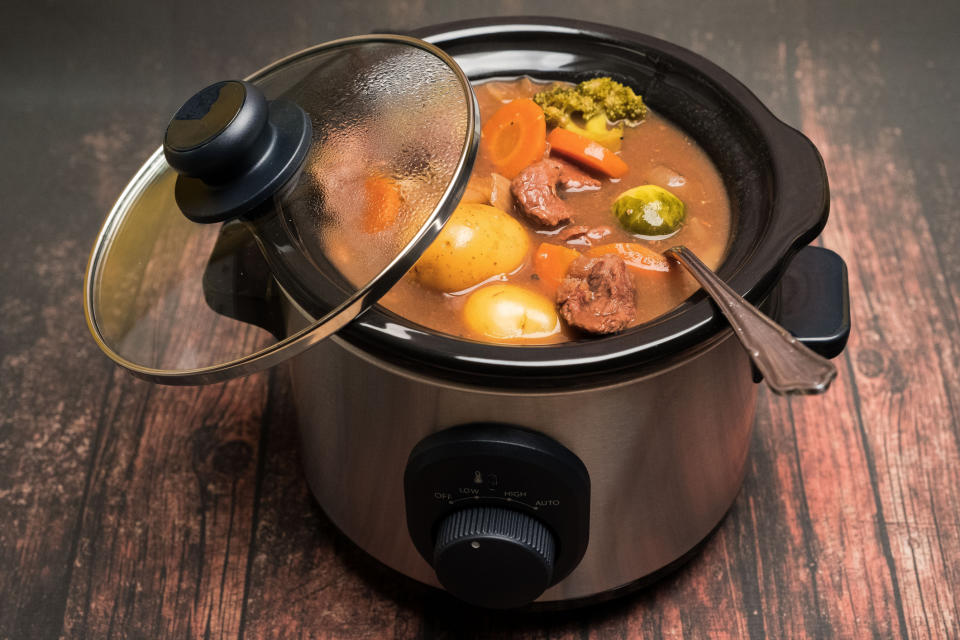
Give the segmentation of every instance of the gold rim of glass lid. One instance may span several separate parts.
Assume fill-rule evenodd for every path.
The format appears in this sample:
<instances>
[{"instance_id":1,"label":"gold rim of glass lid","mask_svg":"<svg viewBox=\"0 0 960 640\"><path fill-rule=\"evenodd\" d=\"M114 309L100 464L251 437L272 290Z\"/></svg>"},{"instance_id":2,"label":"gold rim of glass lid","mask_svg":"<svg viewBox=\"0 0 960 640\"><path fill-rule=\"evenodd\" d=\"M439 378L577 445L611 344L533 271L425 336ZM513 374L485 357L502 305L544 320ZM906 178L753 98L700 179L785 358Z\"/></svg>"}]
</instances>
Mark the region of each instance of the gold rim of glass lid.
<instances>
[{"instance_id":1,"label":"gold rim of glass lid","mask_svg":"<svg viewBox=\"0 0 960 640\"><path fill-rule=\"evenodd\" d=\"M106 219L95 244L86 272L84 304L88 325L99 346L113 360L139 377L166 384L199 384L215 382L260 371L300 353L342 328L375 302L408 270L437 234L456 206L472 167L479 138L477 104L467 77L451 58L431 44L403 36L377 35L344 39L312 47L277 62L247 78L270 99L293 101L306 111L313 125L313 142L302 168L257 214L212 225L192 222L181 213L173 194L177 176L158 149L130 182ZM305 302L296 290L314 289L322 290L322 303ZM271 309L269 323L248 317L258 307Z\"/></svg>"}]
</instances>

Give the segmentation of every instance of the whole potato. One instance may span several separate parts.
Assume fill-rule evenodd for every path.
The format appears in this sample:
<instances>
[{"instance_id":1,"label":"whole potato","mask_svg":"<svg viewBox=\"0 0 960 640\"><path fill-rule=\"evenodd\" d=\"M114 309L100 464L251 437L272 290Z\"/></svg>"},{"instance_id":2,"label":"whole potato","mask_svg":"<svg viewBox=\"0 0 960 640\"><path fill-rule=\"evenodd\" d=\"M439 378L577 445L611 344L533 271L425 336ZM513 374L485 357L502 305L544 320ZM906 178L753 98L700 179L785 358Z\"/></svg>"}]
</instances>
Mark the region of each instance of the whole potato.
<instances>
[{"instance_id":1,"label":"whole potato","mask_svg":"<svg viewBox=\"0 0 960 640\"><path fill-rule=\"evenodd\" d=\"M470 330L479 335L489 338L499 339L522 338L542 338L558 333L560 329L560 323L554 303L543 295L515 285L507 284L493 284L481 288L471 293L463 309L465 323Z\"/></svg>"},{"instance_id":2,"label":"whole potato","mask_svg":"<svg viewBox=\"0 0 960 640\"><path fill-rule=\"evenodd\" d=\"M417 279L424 285L446 292L461 291L499 274L512 272L524 262L529 250L529 237L523 226L507 213L491 206L475 203L459 205L438 236L412 268Z\"/></svg>"}]
</instances>

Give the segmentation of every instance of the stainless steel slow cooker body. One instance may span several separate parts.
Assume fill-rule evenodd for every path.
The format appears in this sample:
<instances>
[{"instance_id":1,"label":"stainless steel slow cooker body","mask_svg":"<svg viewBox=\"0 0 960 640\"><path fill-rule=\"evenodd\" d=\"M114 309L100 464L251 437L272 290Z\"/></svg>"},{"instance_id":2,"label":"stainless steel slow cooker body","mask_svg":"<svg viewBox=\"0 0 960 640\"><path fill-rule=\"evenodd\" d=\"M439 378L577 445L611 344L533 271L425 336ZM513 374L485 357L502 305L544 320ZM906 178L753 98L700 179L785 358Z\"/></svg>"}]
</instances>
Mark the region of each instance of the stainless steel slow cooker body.
<instances>
[{"instance_id":1,"label":"stainless steel slow cooker body","mask_svg":"<svg viewBox=\"0 0 960 640\"><path fill-rule=\"evenodd\" d=\"M759 379L721 315L701 292L658 319L617 334L540 347L488 344L437 333L372 304L400 277L436 233L462 193L477 144L477 110L468 82L520 76L575 81L606 74L635 88L654 109L674 121L706 150L723 176L735 218L735 233L718 273L737 293L768 311L810 347L831 358L843 350L849 325L843 260L831 252L808 246L826 222L830 200L822 160L807 138L775 118L741 83L698 55L654 38L605 26L571 21L517 18L463 22L426 28L407 36L356 37L319 45L279 61L243 81L222 81L192 96L170 123L162 152L155 153L124 191L101 230L86 274L84 303L91 332L106 354L136 375L166 384L203 384L249 373L298 354L290 363L308 481L322 508L345 534L385 565L481 606L573 605L617 595L678 565L717 526L738 492L745 466ZM425 156L446 168L415 235L367 285L356 289L309 239L332 219L326 205L353 188L318 185L339 175L341 152L327 144L346 139L357 149L398 149L354 163L366 170L381 161L415 173ZM340 120L368 122L368 106L392 125L343 138ZM446 123L421 136L422 121ZM355 146L373 131L378 145Z\"/></svg>"},{"instance_id":2,"label":"stainless steel slow cooker body","mask_svg":"<svg viewBox=\"0 0 960 640\"><path fill-rule=\"evenodd\" d=\"M684 361L665 370L599 388L549 392L508 392L450 383L390 364L333 337L290 363L307 479L321 507L342 532L377 560L417 580L440 587L433 569L415 548L408 531L403 480L408 455L426 435L451 427L474 423L517 425L549 436L580 457L590 476L589 542L584 556L571 574L540 596L541 602L582 600L626 587L683 557L717 525L737 494L743 476L757 396L748 361L738 342L728 333ZM687 393L696 389L696 400Z\"/></svg>"},{"instance_id":3,"label":"stainless steel slow cooker body","mask_svg":"<svg viewBox=\"0 0 960 640\"><path fill-rule=\"evenodd\" d=\"M716 527L736 496L743 476L757 397L756 379L742 349L705 298L699 294L662 319L620 335L548 347L513 347L475 343L437 334L378 307L291 363L307 479L322 508L347 536L382 563L424 583L440 586L434 569L411 539L403 477L412 450L427 436L464 424L493 423L536 431L565 446L583 462L590 477L589 538L585 553L572 572L538 597L538 603L578 604L608 597L641 583L683 558ZM651 106L680 124L706 148L724 175L737 220L737 236L719 273L753 303L766 304L793 255L817 235L827 219L828 193L822 163L811 142L773 117L741 84L701 57L653 38L576 21L515 20L473 21L424 29L414 33L450 53L472 80L529 75L537 78L574 80L608 74L637 87ZM301 310L310 303L299 298L286 306L289 332L312 318Z\"/></svg>"}]
</instances>

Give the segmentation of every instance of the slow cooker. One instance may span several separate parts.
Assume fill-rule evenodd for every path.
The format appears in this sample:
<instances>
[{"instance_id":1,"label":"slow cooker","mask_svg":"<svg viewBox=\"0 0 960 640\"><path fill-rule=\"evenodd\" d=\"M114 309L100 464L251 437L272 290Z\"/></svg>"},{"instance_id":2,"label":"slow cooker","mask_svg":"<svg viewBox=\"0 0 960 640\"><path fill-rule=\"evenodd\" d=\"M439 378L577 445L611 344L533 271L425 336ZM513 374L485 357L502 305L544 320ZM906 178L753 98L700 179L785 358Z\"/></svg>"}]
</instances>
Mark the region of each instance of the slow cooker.
<instances>
[{"instance_id":1,"label":"slow cooker","mask_svg":"<svg viewBox=\"0 0 960 640\"><path fill-rule=\"evenodd\" d=\"M845 266L837 254L809 245L823 229L829 210L828 184L820 156L808 139L773 116L745 86L702 57L659 39L603 25L552 19L514 18L460 22L421 29L404 36L373 34L326 43L294 54L240 81L219 82L193 96L172 120L163 144L127 186L102 227L85 274L85 309L92 334L107 355L139 377L166 384L205 384L285 363L292 371L306 477L321 507L342 532L374 558L406 575L484 607L571 606L623 594L679 565L715 530L741 487L761 378L715 306L700 292L655 321L609 336L538 347L474 342L430 331L375 304L433 240L463 192L479 139L477 106L469 82L522 76L573 81L606 74L633 87L653 109L679 125L705 149L723 176L735 216L735 233L718 276L823 356L838 356L849 332ZM337 249L369 264L362 282L341 275L327 254L339 219L329 204L342 195L322 185L348 162L390 165L418 180L423 205L397 247L356 240ZM357 132L378 141L375 149L358 141Z\"/></svg>"}]
</instances>

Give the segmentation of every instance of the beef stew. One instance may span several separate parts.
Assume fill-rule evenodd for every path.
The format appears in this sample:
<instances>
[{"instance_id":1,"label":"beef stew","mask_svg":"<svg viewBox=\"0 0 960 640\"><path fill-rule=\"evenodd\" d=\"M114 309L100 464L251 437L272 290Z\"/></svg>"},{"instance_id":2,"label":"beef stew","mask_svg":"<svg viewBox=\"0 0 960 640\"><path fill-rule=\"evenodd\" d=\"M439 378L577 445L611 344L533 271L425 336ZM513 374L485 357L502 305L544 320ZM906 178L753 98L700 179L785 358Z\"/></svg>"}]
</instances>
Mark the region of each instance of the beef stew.
<instances>
[{"instance_id":1,"label":"beef stew","mask_svg":"<svg viewBox=\"0 0 960 640\"><path fill-rule=\"evenodd\" d=\"M550 344L618 331L652 320L674 308L699 287L692 279L660 255L668 247L685 243L715 270L722 261L731 236L731 211L723 181L711 161L692 139L667 120L645 107L642 122L608 123L604 146L561 128L533 120L516 132L511 129L518 120L535 113L530 98L556 85L522 78L475 85L485 134L463 200L440 236L414 267L380 302L382 306L430 329L468 339L515 344ZM489 124L506 110L513 117L497 136L489 136ZM652 217L635 203L643 198L656 202ZM545 147L539 148L535 132L538 126L549 132ZM580 121L570 129L588 134L592 121ZM533 147L516 154L510 145Z\"/></svg>"}]
</instances>

